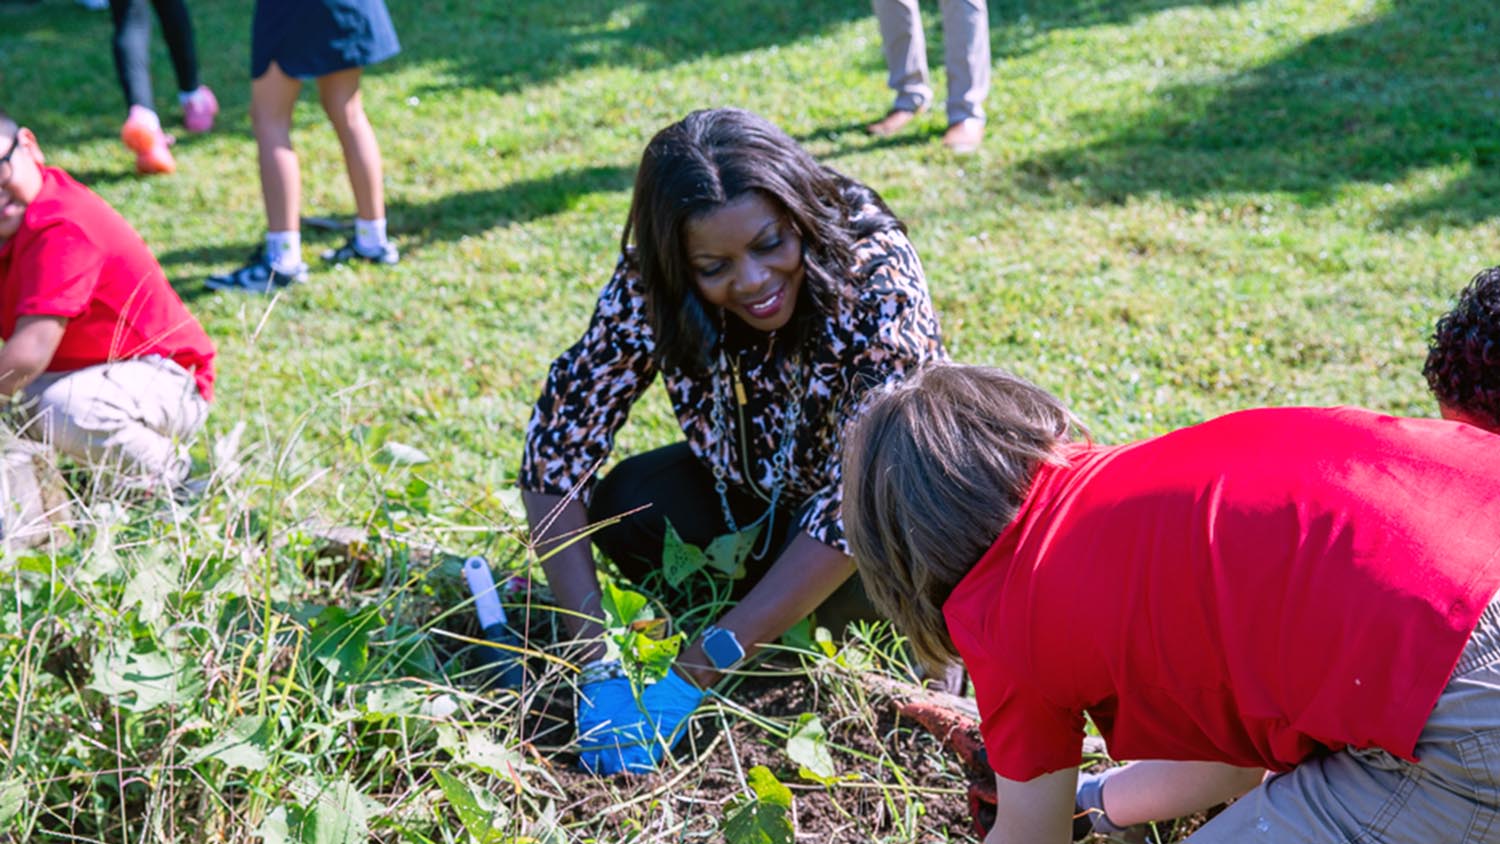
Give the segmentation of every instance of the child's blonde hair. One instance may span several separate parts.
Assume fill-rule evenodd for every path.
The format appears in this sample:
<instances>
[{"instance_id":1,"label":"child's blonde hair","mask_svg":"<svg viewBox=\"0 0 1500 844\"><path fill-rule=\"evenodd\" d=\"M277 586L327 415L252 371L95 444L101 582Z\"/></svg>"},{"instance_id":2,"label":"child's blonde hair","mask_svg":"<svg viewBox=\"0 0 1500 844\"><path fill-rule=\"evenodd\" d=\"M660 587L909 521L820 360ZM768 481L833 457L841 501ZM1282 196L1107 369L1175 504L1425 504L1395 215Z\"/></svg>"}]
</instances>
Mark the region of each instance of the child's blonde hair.
<instances>
[{"instance_id":1,"label":"child's blonde hair","mask_svg":"<svg viewBox=\"0 0 1500 844\"><path fill-rule=\"evenodd\" d=\"M847 430L843 455L843 520L850 550L869 596L911 641L919 660L935 669L958 658L941 609L948 596L1017 513L1039 465L1054 460L1054 448L1083 426L1061 401L1027 381L997 368L936 363L877 395Z\"/></svg>"}]
</instances>

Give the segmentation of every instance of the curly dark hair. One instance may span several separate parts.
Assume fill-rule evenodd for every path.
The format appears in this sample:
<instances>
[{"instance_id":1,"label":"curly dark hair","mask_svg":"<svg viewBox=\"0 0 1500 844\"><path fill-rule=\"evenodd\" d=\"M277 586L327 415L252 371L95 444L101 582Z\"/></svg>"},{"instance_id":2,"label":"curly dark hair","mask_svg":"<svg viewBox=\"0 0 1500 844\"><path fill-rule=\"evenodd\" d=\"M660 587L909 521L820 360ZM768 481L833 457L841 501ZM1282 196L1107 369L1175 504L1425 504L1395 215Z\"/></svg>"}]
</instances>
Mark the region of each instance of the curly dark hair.
<instances>
[{"instance_id":1,"label":"curly dark hair","mask_svg":"<svg viewBox=\"0 0 1500 844\"><path fill-rule=\"evenodd\" d=\"M622 252L633 255L648 295L648 315L656 342L658 363L689 372L708 372L713 349L719 340L719 320L701 300L686 253L684 225L754 192L762 195L783 214L802 240L805 277L787 333L791 342L782 348L799 349L809 342L821 321L818 316L836 313L841 282L854 268L853 242L876 232L905 229L874 190L820 164L789 136L761 116L740 109L722 108L695 111L657 133L646 147L637 173L631 207L621 238ZM875 213L856 214L869 206Z\"/></svg>"},{"instance_id":2,"label":"curly dark hair","mask_svg":"<svg viewBox=\"0 0 1500 844\"><path fill-rule=\"evenodd\" d=\"M1492 267L1479 272L1460 294L1454 307L1439 319L1429 343L1429 352L1422 372L1441 406L1461 412L1480 425L1492 429L1500 429L1500 267Z\"/></svg>"}]
</instances>

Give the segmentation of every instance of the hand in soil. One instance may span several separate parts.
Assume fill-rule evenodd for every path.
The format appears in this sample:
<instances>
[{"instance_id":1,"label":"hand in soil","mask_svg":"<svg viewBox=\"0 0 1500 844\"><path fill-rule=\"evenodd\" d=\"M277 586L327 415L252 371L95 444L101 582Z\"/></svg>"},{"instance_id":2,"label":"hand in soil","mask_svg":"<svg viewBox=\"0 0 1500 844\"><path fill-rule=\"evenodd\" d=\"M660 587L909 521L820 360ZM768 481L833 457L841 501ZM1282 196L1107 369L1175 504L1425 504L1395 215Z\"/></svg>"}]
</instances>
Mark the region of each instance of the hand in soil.
<instances>
[{"instance_id":1,"label":"hand in soil","mask_svg":"<svg viewBox=\"0 0 1500 844\"><path fill-rule=\"evenodd\" d=\"M645 744L646 719L637 702L628 679L623 676L583 683L579 688L576 719L580 751L579 764L584 770L597 774L611 775L626 771L641 773L652 771L655 761Z\"/></svg>"},{"instance_id":2,"label":"hand in soil","mask_svg":"<svg viewBox=\"0 0 1500 844\"><path fill-rule=\"evenodd\" d=\"M645 689L638 704L626 677L616 677L580 685L576 719L580 749L580 766L592 773L611 776L622 772L647 773L653 770L663 754L680 740L686 720L703 700L704 693L673 671L668 671L666 677Z\"/></svg>"}]
</instances>

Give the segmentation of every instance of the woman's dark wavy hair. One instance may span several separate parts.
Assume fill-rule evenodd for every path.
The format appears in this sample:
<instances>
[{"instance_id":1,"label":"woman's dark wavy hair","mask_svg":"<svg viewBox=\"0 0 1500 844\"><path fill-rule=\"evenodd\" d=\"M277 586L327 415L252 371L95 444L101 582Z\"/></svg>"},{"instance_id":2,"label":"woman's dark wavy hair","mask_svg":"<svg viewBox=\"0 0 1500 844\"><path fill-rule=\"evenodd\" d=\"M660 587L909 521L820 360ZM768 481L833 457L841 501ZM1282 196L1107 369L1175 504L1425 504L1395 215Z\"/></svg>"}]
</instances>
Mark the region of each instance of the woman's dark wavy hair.
<instances>
[{"instance_id":1,"label":"woman's dark wavy hair","mask_svg":"<svg viewBox=\"0 0 1500 844\"><path fill-rule=\"evenodd\" d=\"M634 247L634 258L648 297L648 311L660 366L705 373L711 366L711 353L719 339L721 320L700 298L685 248L685 224L756 191L783 213L802 241L805 276L791 323L783 330L790 341L779 349L801 349L818 329L821 316L837 312L841 280L855 269L854 241L877 232L904 229L875 191L816 162L808 152L767 120L748 111L726 108L695 111L657 133L646 147L638 170L630 212L621 239L622 252ZM851 219L863 206L873 206L874 212Z\"/></svg>"},{"instance_id":2,"label":"woman's dark wavy hair","mask_svg":"<svg viewBox=\"0 0 1500 844\"><path fill-rule=\"evenodd\" d=\"M1493 430L1500 429L1500 267L1492 267L1479 272L1460 294L1454 308L1439 319L1429 343L1429 351L1423 373L1436 398L1442 405L1461 411L1482 425Z\"/></svg>"}]
</instances>

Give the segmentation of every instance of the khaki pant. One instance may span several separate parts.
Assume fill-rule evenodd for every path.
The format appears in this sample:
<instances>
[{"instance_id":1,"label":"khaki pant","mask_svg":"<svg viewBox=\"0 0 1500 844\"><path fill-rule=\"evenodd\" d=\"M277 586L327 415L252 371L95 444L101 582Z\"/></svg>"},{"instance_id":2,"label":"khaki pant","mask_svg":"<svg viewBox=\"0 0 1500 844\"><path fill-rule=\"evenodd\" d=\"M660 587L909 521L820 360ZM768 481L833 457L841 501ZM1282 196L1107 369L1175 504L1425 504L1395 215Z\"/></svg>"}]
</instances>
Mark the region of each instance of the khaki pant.
<instances>
[{"instance_id":1,"label":"khaki pant","mask_svg":"<svg viewBox=\"0 0 1500 844\"><path fill-rule=\"evenodd\" d=\"M152 356L98 365L70 372L44 373L23 390L16 420L22 434L52 447L96 471L108 473L115 487L148 489L179 484L186 478L190 467L187 446L206 420L208 405L197 390L192 374L175 362L162 357Z\"/></svg>"},{"instance_id":2,"label":"khaki pant","mask_svg":"<svg viewBox=\"0 0 1500 844\"><path fill-rule=\"evenodd\" d=\"M965 119L984 119L983 102L990 86L991 64L987 10L985 0L940 0L948 91L947 116L949 125ZM888 85L896 94L893 109L917 111L932 103L933 93L929 79L925 39L917 0L871 0L880 30L888 72Z\"/></svg>"}]
</instances>

